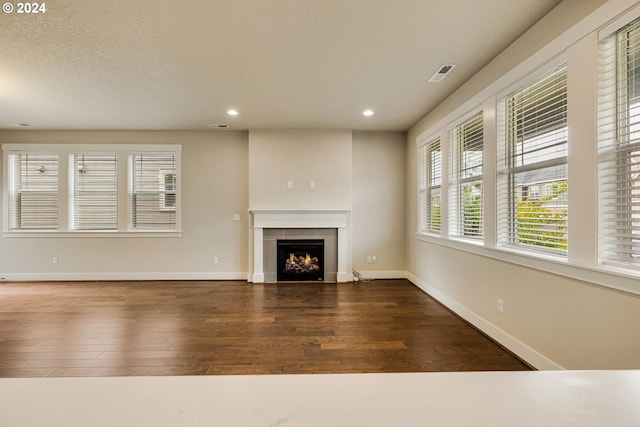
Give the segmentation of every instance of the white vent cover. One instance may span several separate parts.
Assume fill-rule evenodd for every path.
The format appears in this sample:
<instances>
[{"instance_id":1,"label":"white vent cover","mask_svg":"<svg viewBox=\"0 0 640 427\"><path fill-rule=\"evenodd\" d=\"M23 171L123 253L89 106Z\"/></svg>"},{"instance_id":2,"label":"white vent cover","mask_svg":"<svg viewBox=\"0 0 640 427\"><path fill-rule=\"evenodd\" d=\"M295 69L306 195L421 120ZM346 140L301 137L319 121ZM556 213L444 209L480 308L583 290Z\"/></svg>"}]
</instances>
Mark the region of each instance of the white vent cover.
<instances>
[{"instance_id":1,"label":"white vent cover","mask_svg":"<svg viewBox=\"0 0 640 427\"><path fill-rule=\"evenodd\" d=\"M229 127L227 124L220 124L208 123L207 126L208 128L213 129L225 129Z\"/></svg>"},{"instance_id":2,"label":"white vent cover","mask_svg":"<svg viewBox=\"0 0 640 427\"><path fill-rule=\"evenodd\" d=\"M454 64L444 64L439 68L437 72L433 74L429 80L429 82L434 83L438 83L442 81L453 69L456 65Z\"/></svg>"}]
</instances>

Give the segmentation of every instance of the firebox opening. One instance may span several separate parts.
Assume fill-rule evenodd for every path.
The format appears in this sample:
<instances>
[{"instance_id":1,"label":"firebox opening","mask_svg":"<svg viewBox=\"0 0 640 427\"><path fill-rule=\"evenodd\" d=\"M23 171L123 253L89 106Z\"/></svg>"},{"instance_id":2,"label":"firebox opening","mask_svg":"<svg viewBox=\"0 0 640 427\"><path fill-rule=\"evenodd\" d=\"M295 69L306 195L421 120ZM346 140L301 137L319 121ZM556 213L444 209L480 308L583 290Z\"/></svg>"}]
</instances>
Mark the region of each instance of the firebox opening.
<instances>
[{"instance_id":1,"label":"firebox opening","mask_svg":"<svg viewBox=\"0 0 640 427\"><path fill-rule=\"evenodd\" d=\"M277 281L324 281L324 240L320 239L313 239L311 240L277 240Z\"/></svg>"}]
</instances>

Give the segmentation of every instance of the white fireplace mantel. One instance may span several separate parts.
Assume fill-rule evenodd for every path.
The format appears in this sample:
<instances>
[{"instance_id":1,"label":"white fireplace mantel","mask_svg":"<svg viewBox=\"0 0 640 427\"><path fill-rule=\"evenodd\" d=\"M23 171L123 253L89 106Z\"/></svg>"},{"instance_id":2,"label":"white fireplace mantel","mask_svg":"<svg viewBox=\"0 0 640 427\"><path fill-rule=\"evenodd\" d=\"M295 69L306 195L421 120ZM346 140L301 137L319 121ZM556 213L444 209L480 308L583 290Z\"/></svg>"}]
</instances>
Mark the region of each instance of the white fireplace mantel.
<instances>
[{"instance_id":1,"label":"white fireplace mantel","mask_svg":"<svg viewBox=\"0 0 640 427\"><path fill-rule=\"evenodd\" d=\"M263 230L271 228L332 228L338 230L338 263L337 282L349 282L352 277L351 241L351 227L350 220L351 210L250 210L252 221L252 245L253 249L251 254L253 270L249 275L249 281L255 283L264 283L265 278L263 261L264 257L263 247L264 237Z\"/></svg>"}]
</instances>

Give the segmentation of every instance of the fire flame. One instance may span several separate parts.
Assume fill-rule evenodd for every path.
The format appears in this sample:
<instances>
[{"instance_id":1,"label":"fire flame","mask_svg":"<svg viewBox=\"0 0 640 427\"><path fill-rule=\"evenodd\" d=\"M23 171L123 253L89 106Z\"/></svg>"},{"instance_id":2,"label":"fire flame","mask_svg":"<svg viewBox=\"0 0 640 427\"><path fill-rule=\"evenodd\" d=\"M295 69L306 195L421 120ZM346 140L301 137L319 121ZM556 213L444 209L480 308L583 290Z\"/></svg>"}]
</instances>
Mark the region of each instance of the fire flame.
<instances>
[{"instance_id":1,"label":"fire flame","mask_svg":"<svg viewBox=\"0 0 640 427\"><path fill-rule=\"evenodd\" d=\"M289 261L292 263L295 263L295 257L294 253L290 253L289 257Z\"/></svg>"},{"instance_id":2,"label":"fire flame","mask_svg":"<svg viewBox=\"0 0 640 427\"><path fill-rule=\"evenodd\" d=\"M307 264L308 265L311 261L310 255L307 252L305 259L305 264Z\"/></svg>"}]
</instances>

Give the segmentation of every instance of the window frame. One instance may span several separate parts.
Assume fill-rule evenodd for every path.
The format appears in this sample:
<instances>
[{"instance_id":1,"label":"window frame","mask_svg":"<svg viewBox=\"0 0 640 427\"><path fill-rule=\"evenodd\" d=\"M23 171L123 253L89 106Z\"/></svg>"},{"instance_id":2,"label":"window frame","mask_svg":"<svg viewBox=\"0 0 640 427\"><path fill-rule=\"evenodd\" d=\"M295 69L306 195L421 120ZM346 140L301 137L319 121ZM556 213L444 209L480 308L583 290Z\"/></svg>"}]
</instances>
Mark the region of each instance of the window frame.
<instances>
[{"instance_id":1,"label":"window frame","mask_svg":"<svg viewBox=\"0 0 640 427\"><path fill-rule=\"evenodd\" d=\"M5 219L4 227L12 232L18 233L27 232L54 232L58 230L60 214L59 206L60 178L60 156L54 151L17 150L5 155L4 164L5 175L4 180L5 183L3 200L5 209L4 219ZM55 215L55 226L29 227L23 227L24 218L11 215L18 210L22 211L22 207L13 209L15 203L22 203L25 194L53 194ZM18 189L14 181L19 174L22 178L25 174L23 166L23 156L26 157L27 165L29 161L28 156L34 156L40 159L35 164L42 163L37 169L32 169L40 173L45 173L49 172L44 164L55 163L55 181L55 190L32 190L25 187L21 182ZM17 156L16 162L20 163L19 173L11 173L12 169L10 161ZM51 185L51 181L40 180L43 181L40 185L47 184ZM27 169L26 174L27 180L31 176ZM19 190L15 196L14 197L15 190ZM37 173L32 176L37 177ZM20 224L15 226L12 224Z\"/></svg>"},{"instance_id":2,"label":"window frame","mask_svg":"<svg viewBox=\"0 0 640 427\"><path fill-rule=\"evenodd\" d=\"M3 157L3 189L2 236L7 238L62 237L182 237L181 172L181 159L182 145L174 144L50 144L2 143ZM59 159L58 194L58 230L10 230L9 225L9 186L8 182L9 174L9 154L22 152L30 152L34 153L43 152L57 154ZM175 214L175 229L130 229L128 222L129 201L127 196L129 183L128 168L129 157L133 154L148 152L161 153L165 152L174 154L176 159ZM83 154L97 154L112 153L117 155L117 209L118 225L116 230L85 230L72 228L72 204L73 192L71 175L73 166L72 155Z\"/></svg>"},{"instance_id":3,"label":"window frame","mask_svg":"<svg viewBox=\"0 0 640 427\"><path fill-rule=\"evenodd\" d=\"M419 145L418 150L419 187L418 194L418 232L422 234L441 235L443 226L442 215L443 168L442 159L442 140L439 135L429 138ZM436 190L440 195L440 205L439 227L434 229L433 195ZM434 177L435 168L430 154L434 152L436 147L440 155L438 160L439 164L439 175Z\"/></svg>"},{"instance_id":4,"label":"window frame","mask_svg":"<svg viewBox=\"0 0 640 427\"><path fill-rule=\"evenodd\" d=\"M498 138L497 191L498 245L504 249L561 259L568 259L568 243L567 239L569 216L567 203L564 223L565 247L562 247L562 239L555 243L556 247L545 246L544 233L545 223L543 219L539 230L531 229L531 245L519 241L528 239L526 228L519 229L519 205L525 201L518 200L517 175L522 174L540 172L553 168L566 169L565 177L561 179L543 180L532 183L539 188L539 194L548 182L559 181L558 194L548 202L568 197L568 152L569 144L567 110L568 112L568 63L562 55L545 66L538 69L527 78L513 85L498 96L497 114L498 118ZM565 136L564 141L535 148L532 153L564 145L565 154L544 160L537 160L525 164L524 156L530 152L517 154L518 143L524 151L525 141L524 136L520 142L510 134L509 116L510 110L516 108L508 105L514 97L530 89L562 70L564 74L564 89L566 101L564 109L564 125L556 129L550 129L531 136L530 141L542 138L559 130ZM553 233L558 233L563 229L552 222ZM553 209L548 209L550 212L544 212L540 215L554 215ZM526 221L535 220L535 215L531 214ZM524 209L536 209L536 206L532 206ZM519 156L521 164L515 163ZM523 230L523 235L518 234Z\"/></svg>"},{"instance_id":5,"label":"window frame","mask_svg":"<svg viewBox=\"0 0 640 427\"><path fill-rule=\"evenodd\" d=\"M619 49L621 33L628 46L630 32L635 31L634 37L636 45L640 39L640 16L617 27L609 34L599 40L598 117L598 210L598 261L602 266L640 271L640 233L634 233L634 229L640 221L637 217L640 213L637 208L640 188L638 183L640 172L640 121L638 114L640 107L640 65L629 68L631 62L640 62L640 49L634 48L635 57L630 61L629 55ZM629 93L631 87L635 89L633 98ZM620 176L628 176L621 181ZM631 70L636 72L630 77Z\"/></svg>"},{"instance_id":6,"label":"window frame","mask_svg":"<svg viewBox=\"0 0 640 427\"><path fill-rule=\"evenodd\" d=\"M450 207L448 211L449 217L449 235L454 238L478 242L484 241L484 114L484 110L480 107L473 110L459 120L449 129L450 159L449 168L450 172L449 189L449 199ZM478 233L467 233L466 206L462 200L465 185L480 183L480 197ZM479 163L472 167L467 165L463 156L463 146L467 141L469 125L474 132L479 132L482 150ZM480 168L480 173L461 176L472 168ZM475 120L479 120L479 124L473 124Z\"/></svg>"},{"instance_id":7,"label":"window frame","mask_svg":"<svg viewBox=\"0 0 640 427\"><path fill-rule=\"evenodd\" d=\"M69 229L73 231L98 232L109 232L118 231L118 209L119 197L118 170L119 164L117 152L95 151L90 151L84 150L71 153L69 159ZM87 190L79 190L75 179L80 177L76 174L80 172L76 165L76 156L83 156L83 162L85 161L84 156L113 156L115 159L115 169L114 173L115 177L115 226L112 228L87 228L80 226L78 221L75 217L76 205L78 202L77 197L81 194L78 192ZM93 193L109 193L109 191L92 190ZM88 173L92 172L90 167Z\"/></svg>"}]
</instances>

